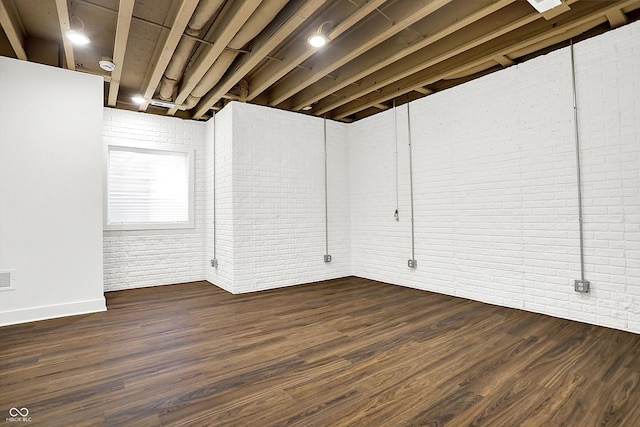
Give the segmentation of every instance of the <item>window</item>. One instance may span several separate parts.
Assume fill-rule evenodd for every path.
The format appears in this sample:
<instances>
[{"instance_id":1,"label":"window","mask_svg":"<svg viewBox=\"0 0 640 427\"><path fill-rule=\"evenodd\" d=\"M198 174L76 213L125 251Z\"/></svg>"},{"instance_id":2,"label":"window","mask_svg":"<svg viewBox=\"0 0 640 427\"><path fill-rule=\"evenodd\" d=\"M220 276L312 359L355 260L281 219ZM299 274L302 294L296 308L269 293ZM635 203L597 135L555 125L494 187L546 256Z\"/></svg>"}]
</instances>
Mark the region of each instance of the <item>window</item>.
<instances>
[{"instance_id":1,"label":"window","mask_svg":"<svg viewBox=\"0 0 640 427\"><path fill-rule=\"evenodd\" d=\"M144 229L189 228L193 227L193 149L162 149L156 146L139 144L126 146L112 145L107 146L106 179L105 230L129 230Z\"/></svg>"}]
</instances>

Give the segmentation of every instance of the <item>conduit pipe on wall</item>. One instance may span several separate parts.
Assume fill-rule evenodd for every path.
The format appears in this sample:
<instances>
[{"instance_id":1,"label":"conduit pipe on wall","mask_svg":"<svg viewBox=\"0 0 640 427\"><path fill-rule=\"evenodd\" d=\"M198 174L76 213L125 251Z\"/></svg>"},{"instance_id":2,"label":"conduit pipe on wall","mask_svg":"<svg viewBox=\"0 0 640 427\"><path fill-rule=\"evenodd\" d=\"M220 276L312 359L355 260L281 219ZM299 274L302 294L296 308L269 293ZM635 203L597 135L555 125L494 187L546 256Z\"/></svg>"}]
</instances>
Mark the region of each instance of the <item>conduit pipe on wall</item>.
<instances>
[{"instance_id":1,"label":"conduit pipe on wall","mask_svg":"<svg viewBox=\"0 0 640 427\"><path fill-rule=\"evenodd\" d=\"M216 210L216 177L217 173L216 160L216 131L217 133L216 118L215 120L216 115L214 113L213 118L213 164L212 182L213 188L212 190L213 194L213 258L211 262L211 267L217 268L218 264L216 248L217 240L217 233Z\"/></svg>"},{"instance_id":2,"label":"conduit pipe on wall","mask_svg":"<svg viewBox=\"0 0 640 427\"><path fill-rule=\"evenodd\" d=\"M324 116L323 121L324 157L324 175L325 197L325 249L324 262L326 263L331 262L332 259L329 253L328 221L328 187L327 158L327 123L326 116Z\"/></svg>"},{"instance_id":3,"label":"conduit pipe on wall","mask_svg":"<svg viewBox=\"0 0 640 427\"><path fill-rule=\"evenodd\" d=\"M398 135L397 122L397 114L395 98L393 100L394 128L395 155L395 186L396 206L394 214L395 221L399 221L399 181L398 142L397 133Z\"/></svg>"},{"instance_id":4,"label":"conduit pipe on wall","mask_svg":"<svg viewBox=\"0 0 640 427\"><path fill-rule=\"evenodd\" d=\"M585 279L584 247L583 218L582 186L581 173L580 148L580 143L578 121L577 92L576 86L575 69L574 49L573 38L570 42L571 66L572 82L573 108L574 116L574 131L575 141L576 163L577 185L578 211L579 235L580 265L580 279L574 281L574 287L575 291L585 293L590 291L590 282Z\"/></svg>"},{"instance_id":5,"label":"conduit pipe on wall","mask_svg":"<svg viewBox=\"0 0 640 427\"><path fill-rule=\"evenodd\" d=\"M412 254L411 259L408 260L408 266L411 268L417 268L417 262L415 258L415 238L414 215L414 204L413 181L412 154L411 122L410 113L410 103L407 99L407 116L408 136L409 158L410 186L410 197L411 231L411 252Z\"/></svg>"},{"instance_id":6,"label":"conduit pipe on wall","mask_svg":"<svg viewBox=\"0 0 640 427\"><path fill-rule=\"evenodd\" d=\"M276 16L288 2L290 0L270 0L260 4L255 11L230 42L227 46L229 50L223 51L213 64L194 88L183 104L187 110L192 108L197 105L201 98L209 92L220 80L226 71L231 65L243 47L259 34ZM183 86L187 86L193 78L187 73Z\"/></svg>"},{"instance_id":7,"label":"conduit pipe on wall","mask_svg":"<svg viewBox=\"0 0 640 427\"><path fill-rule=\"evenodd\" d=\"M189 37L182 37L168 65L162 78L159 93L160 100L172 101L178 82L184 73L187 64L190 58L197 46L198 41ZM191 36L198 37L204 26L218 11L223 4L225 0L201 0L190 20L185 33Z\"/></svg>"}]
</instances>

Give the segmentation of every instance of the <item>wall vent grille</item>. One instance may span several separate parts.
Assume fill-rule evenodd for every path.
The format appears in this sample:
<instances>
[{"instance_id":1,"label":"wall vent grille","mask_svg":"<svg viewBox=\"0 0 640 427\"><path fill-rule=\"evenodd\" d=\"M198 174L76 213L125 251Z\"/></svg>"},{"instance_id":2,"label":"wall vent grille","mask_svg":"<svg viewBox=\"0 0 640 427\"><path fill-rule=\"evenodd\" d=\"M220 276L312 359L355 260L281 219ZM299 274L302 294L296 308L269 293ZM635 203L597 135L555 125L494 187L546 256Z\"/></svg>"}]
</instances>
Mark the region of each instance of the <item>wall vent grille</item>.
<instances>
[{"instance_id":1,"label":"wall vent grille","mask_svg":"<svg viewBox=\"0 0 640 427\"><path fill-rule=\"evenodd\" d=\"M0 291L9 290L13 289L12 282L12 276L11 271L0 271Z\"/></svg>"}]
</instances>

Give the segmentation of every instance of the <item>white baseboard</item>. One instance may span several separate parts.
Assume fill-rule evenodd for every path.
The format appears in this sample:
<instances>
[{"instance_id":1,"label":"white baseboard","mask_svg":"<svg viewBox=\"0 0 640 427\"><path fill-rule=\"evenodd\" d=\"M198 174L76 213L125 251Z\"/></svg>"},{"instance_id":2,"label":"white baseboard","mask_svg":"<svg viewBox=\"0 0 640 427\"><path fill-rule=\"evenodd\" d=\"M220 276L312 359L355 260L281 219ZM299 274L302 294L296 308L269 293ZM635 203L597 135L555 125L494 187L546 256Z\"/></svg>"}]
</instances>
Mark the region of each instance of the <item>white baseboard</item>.
<instances>
[{"instance_id":1,"label":"white baseboard","mask_svg":"<svg viewBox=\"0 0 640 427\"><path fill-rule=\"evenodd\" d=\"M61 304L28 308L16 310L0 312L0 326L4 326L42 320L90 313L106 311L106 302L104 296L98 299Z\"/></svg>"}]
</instances>

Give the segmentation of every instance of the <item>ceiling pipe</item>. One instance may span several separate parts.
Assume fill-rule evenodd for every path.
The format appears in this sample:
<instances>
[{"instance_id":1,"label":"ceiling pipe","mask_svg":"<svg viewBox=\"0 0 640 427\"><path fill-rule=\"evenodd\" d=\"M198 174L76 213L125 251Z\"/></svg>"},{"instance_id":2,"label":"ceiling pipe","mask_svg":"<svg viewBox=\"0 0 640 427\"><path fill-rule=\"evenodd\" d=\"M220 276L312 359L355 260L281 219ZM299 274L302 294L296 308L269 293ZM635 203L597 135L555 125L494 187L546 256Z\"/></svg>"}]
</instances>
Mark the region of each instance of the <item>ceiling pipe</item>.
<instances>
[{"instance_id":1,"label":"ceiling pipe","mask_svg":"<svg viewBox=\"0 0 640 427\"><path fill-rule=\"evenodd\" d=\"M166 69L161 81L159 92L159 98L166 101L172 101L178 82L184 73L187 64L190 58L197 46L198 41L190 37L182 37ZM201 0L191 18L185 32L188 36L197 37L199 36L203 28L220 8L224 4L225 0Z\"/></svg>"},{"instance_id":2,"label":"ceiling pipe","mask_svg":"<svg viewBox=\"0 0 640 427\"><path fill-rule=\"evenodd\" d=\"M290 0L270 0L265 2L261 3L245 24L229 43L227 46L228 50L223 51L191 92L183 104L187 110L196 106L202 97L208 93L219 81L238 55L240 50L259 34L276 16ZM183 85L187 85L190 76L186 76Z\"/></svg>"}]
</instances>

